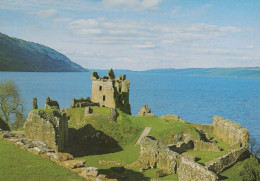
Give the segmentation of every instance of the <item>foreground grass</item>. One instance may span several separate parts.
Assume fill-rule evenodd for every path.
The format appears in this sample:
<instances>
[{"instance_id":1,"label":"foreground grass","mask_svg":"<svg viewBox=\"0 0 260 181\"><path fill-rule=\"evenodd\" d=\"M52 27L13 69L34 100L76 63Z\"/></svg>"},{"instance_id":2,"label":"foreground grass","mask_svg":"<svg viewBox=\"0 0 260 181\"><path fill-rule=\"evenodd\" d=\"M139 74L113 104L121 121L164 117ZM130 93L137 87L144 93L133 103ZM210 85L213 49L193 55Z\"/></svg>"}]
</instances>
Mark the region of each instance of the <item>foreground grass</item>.
<instances>
[{"instance_id":1,"label":"foreground grass","mask_svg":"<svg viewBox=\"0 0 260 181\"><path fill-rule=\"evenodd\" d=\"M58 181L62 180L67 181L83 181L83 179L69 170L60 166L59 166L52 162L39 156L30 153L0 139L0 181L39 181Z\"/></svg>"},{"instance_id":2,"label":"foreground grass","mask_svg":"<svg viewBox=\"0 0 260 181\"><path fill-rule=\"evenodd\" d=\"M249 181L260 180L260 165L257 159L255 158L248 158L246 159L238 162L230 168L221 173L220 176L221 180L230 181L240 181L247 180Z\"/></svg>"}]
</instances>

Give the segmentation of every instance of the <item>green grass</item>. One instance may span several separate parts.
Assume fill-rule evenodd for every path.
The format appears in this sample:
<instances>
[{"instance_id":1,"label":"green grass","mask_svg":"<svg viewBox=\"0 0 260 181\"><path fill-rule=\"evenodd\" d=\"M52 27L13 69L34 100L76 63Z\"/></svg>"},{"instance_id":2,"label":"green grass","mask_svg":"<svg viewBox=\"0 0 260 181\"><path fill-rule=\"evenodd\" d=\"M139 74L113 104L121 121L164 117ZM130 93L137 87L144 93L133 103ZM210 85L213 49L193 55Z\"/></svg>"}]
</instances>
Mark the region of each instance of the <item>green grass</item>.
<instances>
[{"instance_id":1,"label":"green grass","mask_svg":"<svg viewBox=\"0 0 260 181\"><path fill-rule=\"evenodd\" d=\"M140 145L130 144L123 147L123 150L118 152L113 153L109 153L100 155L92 155L79 158L81 159L83 158L87 160L85 166L92 166L100 168L109 168L112 166L110 165L99 164L100 159L101 160L112 161L116 161L122 163L131 163L137 160L139 155L140 149Z\"/></svg>"},{"instance_id":2,"label":"green grass","mask_svg":"<svg viewBox=\"0 0 260 181\"><path fill-rule=\"evenodd\" d=\"M102 107L91 107L93 111L93 113L97 114L101 114L105 116L110 117L111 115L111 109L110 108Z\"/></svg>"},{"instance_id":3,"label":"green grass","mask_svg":"<svg viewBox=\"0 0 260 181\"><path fill-rule=\"evenodd\" d=\"M187 155L192 155L197 157L201 159L197 161L199 162L197 163L201 163L203 164L207 162L222 156L228 153L226 151L216 152L202 151L194 150L190 150L182 154Z\"/></svg>"},{"instance_id":4,"label":"green grass","mask_svg":"<svg viewBox=\"0 0 260 181\"><path fill-rule=\"evenodd\" d=\"M217 138L217 144L219 147L220 148L224 150L225 151L230 145L222 140L223 139L218 139L216 136L212 134L210 134L210 138L211 137Z\"/></svg>"},{"instance_id":5,"label":"green grass","mask_svg":"<svg viewBox=\"0 0 260 181\"><path fill-rule=\"evenodd\" d=\"M69 170L57 165L49 160L43 158L37 155L33 155L32 153L28 152L17 147L0 139L0 181L13 181L17 180L22 181L57 181L63 180L66 181L83 181L83 179Z\"/></svg>"},{"instance_id":6,"label":"green grass","mask_svg":"<svg viewBox=\"0 0 260 181\"><path fill-rule=\"evenodd\" d=\"M158 140L160 140L168 144L168 141L171 141L173 135L178 134L185 133L193 137L198 139L200 138L199 134L196 130L195 127L189 124L179 122L176 120L167 120L162 118L150 116L134 116L128 115L124 113L119 110L119 120L124 121L129 120L127 121L131 122L134 127L139 129L142 130L146 127L151 127L151 132L150 130L149 136L153 136L154 137Z\"/></svg>"},{"instance_id":7,"label":"green grass","mask_svg":"<svg viewBox=\"0 0 260 181\"><path fill-rule=\"evenodd\" d=\"M220 176L226 181L243 181L243 176L244 178L244 180L259 180L260 178L260 166L256 158L248 158L246 159L238 162L230 168L221 173Z\"/></svg>"}]
</instances>

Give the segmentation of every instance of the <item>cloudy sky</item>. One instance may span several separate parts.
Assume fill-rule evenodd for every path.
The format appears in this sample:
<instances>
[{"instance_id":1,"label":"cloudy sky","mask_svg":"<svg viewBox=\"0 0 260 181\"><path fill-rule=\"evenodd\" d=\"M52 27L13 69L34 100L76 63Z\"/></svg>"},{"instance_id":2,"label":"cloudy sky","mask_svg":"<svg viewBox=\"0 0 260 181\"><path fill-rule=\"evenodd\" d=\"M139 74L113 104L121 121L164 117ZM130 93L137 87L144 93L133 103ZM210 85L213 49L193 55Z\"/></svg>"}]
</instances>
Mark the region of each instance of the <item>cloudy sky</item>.
<instances>
[{"instance_id":1,"label":"cloudy sky","mask_svg":"<svg viewBox=\"0 0 260 181\"><path fill-rule=\"evenodd\" d=\"M64 0L60 1L42 0L0 0L0 32L8 35L48 46L62 53L75 62L86 68L95 69L108 69L112 67L116 69L145 70L159 68L170 68L245 67L260 66L260 0L254 0L131 0Z\"/></svg>"}]
</instances>

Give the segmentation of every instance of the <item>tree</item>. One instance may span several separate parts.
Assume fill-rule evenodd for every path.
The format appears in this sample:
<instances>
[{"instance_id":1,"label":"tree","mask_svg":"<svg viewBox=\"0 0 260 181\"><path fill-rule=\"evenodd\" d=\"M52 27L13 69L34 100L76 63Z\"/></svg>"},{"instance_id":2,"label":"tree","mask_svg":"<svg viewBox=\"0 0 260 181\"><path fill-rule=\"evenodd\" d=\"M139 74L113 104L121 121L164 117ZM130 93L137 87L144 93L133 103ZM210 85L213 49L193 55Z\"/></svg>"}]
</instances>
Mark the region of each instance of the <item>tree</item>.
<instances>
[{"instance_id":1,"label":"tree","mask_svg":"<svg viewBox=\"0 0 260 181\"><path fill-rule=\"evenodd\" d=\"M23 106L21 103L20 96L17 87L13 81L8 80L0 84L0 118L2 118L5 122L7 124L13 129L16 129L23 126L25 119L23 113Z\"/></svg>"}]
</instances>

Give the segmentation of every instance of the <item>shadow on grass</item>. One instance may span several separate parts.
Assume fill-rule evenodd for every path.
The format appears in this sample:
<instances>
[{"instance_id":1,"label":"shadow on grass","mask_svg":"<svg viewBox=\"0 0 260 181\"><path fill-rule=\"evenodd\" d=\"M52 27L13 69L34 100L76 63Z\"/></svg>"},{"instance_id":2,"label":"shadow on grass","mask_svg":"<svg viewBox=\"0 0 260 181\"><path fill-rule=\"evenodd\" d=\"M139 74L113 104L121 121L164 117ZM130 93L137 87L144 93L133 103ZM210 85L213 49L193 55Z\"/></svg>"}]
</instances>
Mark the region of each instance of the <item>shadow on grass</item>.
<instances>
[{"instance_id":1,"label":"shadow on grass","mask_svg":"<svg viewBox=\"0 0 260 181\"><path fill-rule=\"evenodd\" d=\"M230 179L226 176L218 175L219 180L225 180Z\"/></svg>"},{"instance_id":2,"label":"shadow on grass","mask_svg":"<svg viewBox=\"0 0 260 181\"><path fill-rule=\"evenodd\" d=\"M88 124L83 127L79 129L71 128L69 128L69 144L66 149L65 151L70 153L75 157L79 157L91 155L97 155L117 152L123 150L116 140L111 137L103 132L99 130L96 130L92 125Z\"/></svg>"},{"instance_id":3,"label":"shadow on grass","mask_svg":"<svg viewBox=\"0 0 260 181\"><path fill-rule=\"evenodd\" d=\"M135 181L143 181L150 180L150 178L149 177L145 177L143 173L135 171L128 169L123 168L125 167L112 167L109 169L100 169L99 172L100 174L104 174L107 175L108 179L117 179L119 181L130 181L128 180Z\"/></svg>"}]
</instances>

